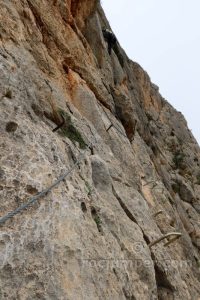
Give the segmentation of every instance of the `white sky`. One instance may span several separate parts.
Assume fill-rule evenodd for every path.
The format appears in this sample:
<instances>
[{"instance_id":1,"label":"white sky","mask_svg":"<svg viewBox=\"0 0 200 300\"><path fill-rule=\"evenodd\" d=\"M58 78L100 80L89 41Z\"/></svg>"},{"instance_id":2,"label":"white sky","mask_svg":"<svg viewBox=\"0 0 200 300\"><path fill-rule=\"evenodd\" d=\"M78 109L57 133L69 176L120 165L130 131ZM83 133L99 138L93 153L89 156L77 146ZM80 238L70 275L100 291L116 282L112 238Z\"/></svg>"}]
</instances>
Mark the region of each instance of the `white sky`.
<instances>
[{"instance_id":1,"label":"white sky","mask_svg":"<svg viewBox=\"0 0 200 300\"><path fill-rule=\"evenodd\" d=\"M101 0L104 9L111 26L121 45L131 59L139 63L148 73L155 84L159 86L161 95L168 100L175 108L183 113L187 120L189 126L200 145L200 128L199 124L200 106L199 100L200 78L200 0Z\"/></svg>"}]
</instances>

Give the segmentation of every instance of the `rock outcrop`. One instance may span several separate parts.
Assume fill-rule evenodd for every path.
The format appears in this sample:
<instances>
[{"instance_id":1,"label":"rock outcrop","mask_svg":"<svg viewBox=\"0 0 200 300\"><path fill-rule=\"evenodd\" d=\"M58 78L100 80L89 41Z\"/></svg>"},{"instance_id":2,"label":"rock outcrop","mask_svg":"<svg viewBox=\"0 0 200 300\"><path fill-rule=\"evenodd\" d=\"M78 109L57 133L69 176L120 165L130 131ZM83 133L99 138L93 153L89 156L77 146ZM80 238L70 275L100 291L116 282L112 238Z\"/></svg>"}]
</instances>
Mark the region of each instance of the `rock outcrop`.
<instances>
[{"instance_id":1,"label":"rock outcrop","mask_svg":"<svg viewBox=\"0 0 200 300\"><path fill-rule=\"evenodd\" d=\"M1 224L0 229L0 299L50 299L54 300L137 299L195 300L200 299L199 267L200 263L200 171L200 150L181 113L176 111L160 94L157 86L152 83L148 75L139 65L128 58L118 43L109 56L101 29L110 27L98 0L0 0L0 15L0 191L1 195L0 214L1 218L56 182L68 170L72 171L62 181L27 208ZM171 232L181 233L181 237L167 245L166 239L150 247L150 243Z\"/></svg>"}]
</instances>

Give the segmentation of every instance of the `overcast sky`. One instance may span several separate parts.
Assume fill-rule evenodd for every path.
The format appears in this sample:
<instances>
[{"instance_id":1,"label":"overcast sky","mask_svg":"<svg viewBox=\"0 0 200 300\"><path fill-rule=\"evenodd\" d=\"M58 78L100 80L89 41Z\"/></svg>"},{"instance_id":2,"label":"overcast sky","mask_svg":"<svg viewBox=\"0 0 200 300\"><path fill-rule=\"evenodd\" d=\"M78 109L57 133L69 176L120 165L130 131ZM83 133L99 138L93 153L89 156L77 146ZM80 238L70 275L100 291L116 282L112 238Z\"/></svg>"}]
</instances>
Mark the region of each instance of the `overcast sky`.
<instances>
[{"instance_id":1,"label":"overcast sky","mask_svg":"<svg viewBox=\"0 0 200 300\"><path fill-rule=\"evenodd\" d=\"M101 0L103 6L110 24L120 43L130 58L140 64L148 73L155 84L159 86L161 95L168 100L175 108L183 113L187 120L189 126L200 145L200 101L199 97L200 81L200 0Z\"/></svg>"}]
</instances>

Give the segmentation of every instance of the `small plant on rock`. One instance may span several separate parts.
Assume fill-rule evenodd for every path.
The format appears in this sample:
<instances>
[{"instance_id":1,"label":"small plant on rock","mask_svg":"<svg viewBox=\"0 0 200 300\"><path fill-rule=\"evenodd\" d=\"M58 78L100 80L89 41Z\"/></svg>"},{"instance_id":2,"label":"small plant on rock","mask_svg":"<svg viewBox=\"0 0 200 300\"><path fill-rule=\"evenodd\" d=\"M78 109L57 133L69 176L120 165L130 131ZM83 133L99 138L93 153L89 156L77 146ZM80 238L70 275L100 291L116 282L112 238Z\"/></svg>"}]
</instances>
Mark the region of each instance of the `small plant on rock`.
<instances>
[{"instance_id":1,"label":"small plant on rock","mask_svg":"<svg viewBox=\"0 0 200 300\"><path fill-rule=\"evenodd\" d=\"M90 196L92 193L92 188L88 182L88 181L85 180L85 188L88 196Z\"/></svg>"},{"instance_id":2,"label":"small plant on rock","mask_svg":"<svg viewBox=\"0 0 200 300\"><path fill-rule=\"evenodd\" d=\"M100 226L102 222L101 221L100 217L97 215L94 219L95 222L98 228Z\"/></svg>"},{"instance_id":3,"label":"small plant on rock","mask_svg":"<svg viewBox=\"0 0 200 300\"><path fill-rule=\"evenodd\" d=\"M175 193L180 193L180 183L179 182L175 182L172 184L172 188Z\"/></svg>"},{"instance_id":4,"label":"small plant on rock","mask_svg":"<svg viewBox=\"0 0 200 300\"><path fill-rule=\"evenodd\" d=\"M182 151L178 150L174 153L173 162L176 169L183 169L184 167L184 163L185 155Z\"/></svg>"},{"instance_id":5,"label":"small plant on rock","mask_svg":"<svg viewBox=\"0 0 200 300\"><path fill-rule=\"evenodd\" d=\"M70 115L69 115L65 112L62 110L60 110L60 114L62 115L65 120L65 125L60 129L61 133L63 136L67 136L72 142L78 142L81 149L85 149L87 146L87 145L82 137L81 133L76 129L72 122Z\"/></svg>"},{"instance_id":6,"label":"small plant on rock","mask_svg":"<svg viewBox=\"0 0 200 300\"><path fill-rule=\"evenodd\" d=\"M198 173L196 177L196 181L197 179L196 184L200 185L200 173Z\"/></svg>"},{"instance_id":7,"label":"small plant on rock","mask_svg":"<svg viewBox=\"0 0 200 300\"><path fill-rule=\"evenodd\" d=\"M102 232L102 228L101 226L102 222L99 215L98 216L97 210L93 207L91 207L91 211L92 217L94 221L96 224L97 228L100 233Z\"/></svg>"}]
</instances>

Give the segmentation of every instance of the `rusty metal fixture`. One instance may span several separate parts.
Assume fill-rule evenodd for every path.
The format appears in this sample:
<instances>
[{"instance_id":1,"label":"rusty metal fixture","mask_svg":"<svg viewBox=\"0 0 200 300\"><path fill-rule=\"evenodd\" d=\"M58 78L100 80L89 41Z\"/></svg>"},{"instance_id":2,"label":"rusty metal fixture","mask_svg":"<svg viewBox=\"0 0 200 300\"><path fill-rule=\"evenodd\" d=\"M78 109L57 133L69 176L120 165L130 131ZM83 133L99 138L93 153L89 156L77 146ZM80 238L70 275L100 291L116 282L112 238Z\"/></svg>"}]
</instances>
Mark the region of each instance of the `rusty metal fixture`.
<instances>
[{"instance_id":1,"label":"rusty metal fixture","mask_svg":"<svg viewBox=\"0 0 200 300\"><path fill-rule=\"evenodd\" d=\"M149 248L150 248L155 245L159 243L161 241L166 238L166 239L172 236L175 236L172 239L168 240L168 242L164 244L165 248L167 246L182 236L182 234L178 232L171 232L166 234L154 241L149 244Z\"/></svg>"},{"instance_id":2,"label":"rusty metal fixture","mask_svg":"<svg viewBox=\"0 0 200 300\"><path fill-rule=\"evenodd\" d=\"M162 213L164 213L164 211L162 210L160 210L158 211L153 214L153 217L155 217Z\"/></svg>"},{"instance_id":3,"label":"rusty metal fixture","mask_svg":"<svg viewBox=\"0 0 200 300\"><path fill-rule=\"evenodd\" d=\"M112 124L106 129L107 133L111 128L112 126L113 128L113 124Z\"/></svg>"}]
</instances>

